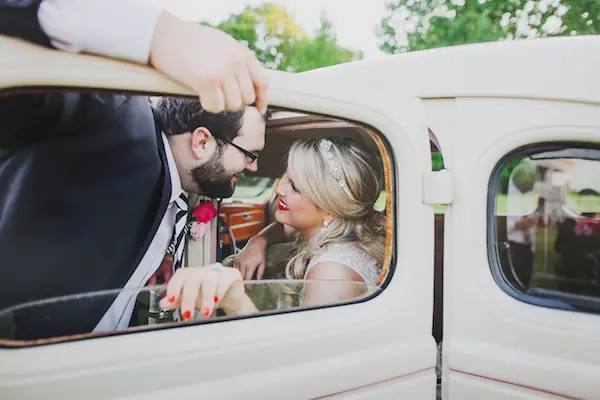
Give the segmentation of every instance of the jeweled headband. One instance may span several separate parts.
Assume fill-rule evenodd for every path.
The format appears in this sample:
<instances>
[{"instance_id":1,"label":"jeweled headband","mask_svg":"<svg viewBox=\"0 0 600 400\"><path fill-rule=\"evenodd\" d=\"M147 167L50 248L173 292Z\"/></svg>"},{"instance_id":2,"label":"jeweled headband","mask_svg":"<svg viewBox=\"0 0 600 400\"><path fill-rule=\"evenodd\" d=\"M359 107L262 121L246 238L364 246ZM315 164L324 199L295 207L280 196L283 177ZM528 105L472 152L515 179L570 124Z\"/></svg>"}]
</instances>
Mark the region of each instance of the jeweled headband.
<instances>
[{"instance_id":1,"label":"jeweled headband","mask_svg":"<svg viewBox=\"0 0 600 400\"><path fill-rule=\"evenodd\" d=\"M340 164L335 161L333 153L331 152L332 142L327 139L320 139L319 146L320 150L324 152L329 164L329 171L331 174L337 181L339 185L350 198L353 198L352 194L351 194L343 177L343 173Z\"/></svg>"}]
</instances>

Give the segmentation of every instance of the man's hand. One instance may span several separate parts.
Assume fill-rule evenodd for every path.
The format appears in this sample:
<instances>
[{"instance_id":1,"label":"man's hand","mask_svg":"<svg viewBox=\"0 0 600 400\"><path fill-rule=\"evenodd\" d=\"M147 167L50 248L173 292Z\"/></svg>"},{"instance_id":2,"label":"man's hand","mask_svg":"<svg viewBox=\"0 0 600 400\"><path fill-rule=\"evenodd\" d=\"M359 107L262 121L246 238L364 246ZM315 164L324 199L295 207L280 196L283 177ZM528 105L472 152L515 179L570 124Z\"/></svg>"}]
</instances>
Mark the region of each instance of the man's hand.
<instances>
[{"instance_id":1,"label":"man's hand","mask_svg":"<svg viewBox=\"0 0 600 400\"><path fill-rule=\"evenodd\" d=\"M150 64L173 79L193 89L199 95L203 108L213 114L224 110L237 111L254 102L261 113L265 113L268 103L268 81L265 69L249 49L227 34L217 29L194 23L188 23L164 11L159 18L153 36L150 54Z\"/></svg>"}]
</instances>

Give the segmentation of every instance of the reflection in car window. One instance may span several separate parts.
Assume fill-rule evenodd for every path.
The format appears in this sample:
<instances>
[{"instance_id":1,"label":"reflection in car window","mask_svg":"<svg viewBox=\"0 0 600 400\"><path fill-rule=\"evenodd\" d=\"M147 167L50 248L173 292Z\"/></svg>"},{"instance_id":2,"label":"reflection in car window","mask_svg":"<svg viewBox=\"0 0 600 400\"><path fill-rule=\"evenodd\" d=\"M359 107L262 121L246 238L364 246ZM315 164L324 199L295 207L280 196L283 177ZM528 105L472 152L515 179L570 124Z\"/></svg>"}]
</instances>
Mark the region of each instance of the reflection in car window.
<instances>
[{"instance_id":1,"label":"reflection in car window","mask_svg":"<svg viewBox=\"0 0 600 400\"><path fill-rule=\"evenodd\" d=\"M77 295L64 296L26 303L5 309L0 311L0 345L9 346L19 346L33 344L42 339L61 340L68 340L72 337L49 337L42 333L52 331L54 323L51 316L56 315L56 311L61 309L67 312L74 306L84 301L89 301L114 298L117 294L125 292L138 298L143 305L134 316L136 320L135 328L129 328L122 331L134 331L151 328L162 324L207 322L212 320L226 318L225 314L218 308L208 317L203 316L199 309L194 311L191 321L182 322L179 310L173 311L162 310L158 305L159 301L166 295L166 285L156 285L142 288L100 291ZM243 286L245 292L252 300L258 310L258 314L263 314L301 308L301 295L307 288L316 287L327 290L339 290L340 286L349 287L357 296L350 300L354 301L366 298L378 292L379 288L362 282L348 281L314 280L271 280L267 281L241 281L234 284ZM33 314L44 317L38 319L37 327L38 337L29 337L25 340L19 336L19 323L23 323L25 319L16 317L26 314ZM89 337L106 332L89 330L89 332L81 332L79 337Z\"/></svg>"},{"instance_id":2,"label":"reflection in car window","mask_svg":"<svg viewBox=\"0 0 600 400\"><path fill-rule=\"evenodd\" d=\"M274 180L273 178L257 177L251 177L243 175L239 175L238 179L232 199L239 199L263 197L267 198L272 194Z\"/></svg>"},{"instance_id":3,"label":"reflection in car window","mask_svg":"<svg viewBox=\"0 0 600 400\"><path fill-rule=\"evenodd\" d=\"M496 182L493 186L494 234L500 274L504 281L520 293L533 297L548 298L586 307L600 299L600 150L588 150L586 159L567 155L577 149L565 149L559 154L540 151L536 153L531 151L525 156L514 156L504 162L495 175ZM600 307L590 306L599 312Z\"/></svg>"}]
</instances>

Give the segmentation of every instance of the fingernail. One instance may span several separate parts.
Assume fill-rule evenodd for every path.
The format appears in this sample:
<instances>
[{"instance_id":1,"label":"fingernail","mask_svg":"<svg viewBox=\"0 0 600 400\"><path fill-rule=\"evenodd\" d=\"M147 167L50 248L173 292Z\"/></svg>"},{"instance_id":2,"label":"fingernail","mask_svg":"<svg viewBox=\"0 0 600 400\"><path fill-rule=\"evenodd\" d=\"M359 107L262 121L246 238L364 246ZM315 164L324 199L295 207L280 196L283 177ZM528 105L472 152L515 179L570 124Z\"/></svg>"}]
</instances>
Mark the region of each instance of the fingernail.
<instances>
[{"instance_id":1,"label":"fingernail","mask_svg":"<svg viewBox=\"0 0 600 400\"><path fill-rule=\"evenodd\" d=\"M189 310L185 310L183 314L182 315L183 319L185 320L189 320L191 317L191 311Z\"/></svg>"},{"instance_id":2,"label":"fingernail","mask_svg":"<svg viewBox=\"0 0 600 400\"><path fill-rule=\"evenodd\" d=\"M202 310L202 314L207 317L208 316L210 315L210 309L208 308L203 308Z\"/></svg>"},{"instance_id":3,"label":"fingernail","mask_svg":"<svg viewBox=\"0 0 600 400\"><path fill-rule=\"evenodd\" d=\"M175 296L170 296L168 299L169 302L171 303L175 301Z\"/></svg>"},{"instance_id":4,"label":"fingernail","mask_svg":"<svg viewBox=\"0 0 600 400\"><path fill-rule=\"evenodd\" d=\"M219 297L217 296L214 297L214 302L217 303L218 303L219 299Z\"/></svg>"}]
</instances>

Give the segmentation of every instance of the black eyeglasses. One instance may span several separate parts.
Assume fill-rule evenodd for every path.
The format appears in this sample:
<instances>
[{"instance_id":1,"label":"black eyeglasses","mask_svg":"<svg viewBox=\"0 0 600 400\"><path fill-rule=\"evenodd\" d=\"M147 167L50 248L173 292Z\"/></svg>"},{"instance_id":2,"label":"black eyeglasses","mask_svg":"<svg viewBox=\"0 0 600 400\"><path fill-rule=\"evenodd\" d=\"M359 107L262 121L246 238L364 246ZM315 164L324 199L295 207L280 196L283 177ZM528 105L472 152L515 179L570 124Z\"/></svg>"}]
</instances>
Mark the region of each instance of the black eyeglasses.
<instances>
[{"instance_id":1,"label":"black eyeglasses","mask_svg":"<svg viewBox=\"0 0 600 400\"><path fill-rule=\"evenodd\" d=\"M240 151L253 162L257 160L259 156L258 155L247 150L235 144L231 141L226 139L219 138L219 140L221 140L226 143L231 145ZM191 129L188 125L188 128L190 132L194 132L194 129Z\"/></svg>"},{"instance_id":2,"label":"black eyeglasses","mask_svg":"<svg viewBox=\"0 0 600 400\"><path fill-rule=\"evenodd\" d=\"M241 147L226 139L220 139L223 141L231 145L240 151L253 162L257 160L259 156L258 155L247 150Z\"/></svg>"}]
</instances>

